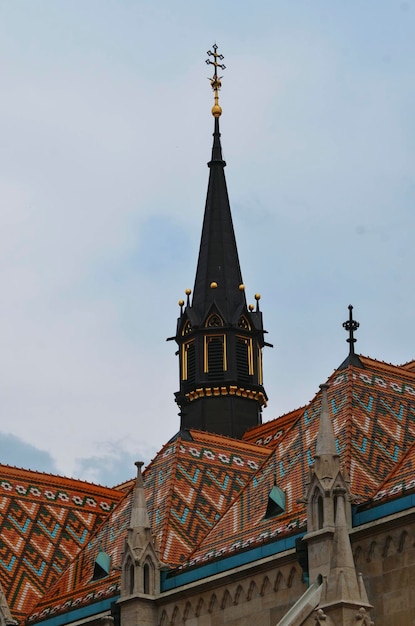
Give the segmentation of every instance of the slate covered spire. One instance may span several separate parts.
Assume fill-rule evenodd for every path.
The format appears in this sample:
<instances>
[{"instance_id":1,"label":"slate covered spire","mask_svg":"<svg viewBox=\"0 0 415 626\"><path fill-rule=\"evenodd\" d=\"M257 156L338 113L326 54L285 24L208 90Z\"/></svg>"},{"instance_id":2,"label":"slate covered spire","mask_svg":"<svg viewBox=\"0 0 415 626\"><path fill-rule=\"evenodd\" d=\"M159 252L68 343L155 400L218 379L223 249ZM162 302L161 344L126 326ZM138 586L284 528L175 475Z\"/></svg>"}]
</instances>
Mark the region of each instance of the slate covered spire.
<instances>
[{"instance_id":1,"label":"slate covered spire","mask_svg":"<svg viewBox=\"0 0 415 626\"><path fill-rule=\"evenodd\" d=\"M225 69L215 43L206 62L215 68L211 83L214 94L214 105L212 109L214 124L212 155L209 164L209 178L197 268L192 299L190 289L186 290L187 302L179 300L180 312L175 339L179 346L180 372L180 389L175 395L180 408L181 430L193 428L240 438L248 428L261 423L261 413L267 399L262 383L262 349L265 344L261 312L259 308L260 294L255 294L256 304L247 306L245 291L239 261L224 170L226 164L223 159L219 123L222 110L219 104L219 91L221 87L221 80L217 73L218 68Z\"/></svg>"},{"instance_id":2,"label":"slate covered spire","mask_svg":"<svg viewBox=\"0 0 415 626\"><path fill-rule=\"evenodd\" d=\"M193 308L202 316L213 302L227 319L235 317L235 311L239 308L246 305L245 291L238 288L243 283L239 261L236 240L233 225L224 169L226 164L222 157L222 151L219 126L219 118L215 116L212 153L212 158L208 165L210 169L206 203L192 303ZM216 284L215 289L210 286Z\"/></svg>"}]
</instances>

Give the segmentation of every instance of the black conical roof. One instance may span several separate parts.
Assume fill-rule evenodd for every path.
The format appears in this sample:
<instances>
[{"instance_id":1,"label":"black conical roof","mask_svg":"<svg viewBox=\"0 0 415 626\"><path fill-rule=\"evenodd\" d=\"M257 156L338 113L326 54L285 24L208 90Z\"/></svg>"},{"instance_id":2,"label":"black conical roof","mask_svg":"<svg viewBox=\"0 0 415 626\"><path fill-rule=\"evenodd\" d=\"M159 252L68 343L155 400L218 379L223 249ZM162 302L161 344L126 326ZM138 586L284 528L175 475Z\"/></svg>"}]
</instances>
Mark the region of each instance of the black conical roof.
<instances>
[{"instance_id":1,"label":"black conical roof","mask_svg":"<svg viewBox=\"0 0 415 626\"><path fill-rule=\"evenodd\" d=\"M208 164L210 171L201 240L193 295L192 306L203 319L214 302L229 323L232 319L236 311L246 304L245 292L238 287L243 283L240 267L224 171L226 164L222 157L219 126L219 118L215 118L212 154L212 159ZM212 288L211 283L216 283L218 288Z\"/></svg>"}]
</instances>

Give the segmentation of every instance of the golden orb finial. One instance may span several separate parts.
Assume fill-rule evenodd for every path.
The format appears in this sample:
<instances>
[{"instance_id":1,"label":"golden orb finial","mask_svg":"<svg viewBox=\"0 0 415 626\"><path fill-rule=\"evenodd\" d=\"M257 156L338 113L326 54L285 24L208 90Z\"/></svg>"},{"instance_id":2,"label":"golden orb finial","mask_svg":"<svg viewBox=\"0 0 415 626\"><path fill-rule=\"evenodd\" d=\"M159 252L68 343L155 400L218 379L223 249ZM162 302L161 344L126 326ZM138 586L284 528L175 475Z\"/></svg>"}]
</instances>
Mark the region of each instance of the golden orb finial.
<instances>
[{"instance_id":1,"label":"golden orb finial","mask_svg":"<svg viewBox=\"0 0 415 626\"><path fill-rule=\"evenodd\" d=\"M184 304L184 301L185 300L181 299L178 301L178 304L181 308Z\"/></svg>"},{"instance_id":2,"label":"golden orb finial","mask_svg":"<svg viewBox=\"0 0 415 626\"><path fill-rule=\"evenodd\" d=\"M245 291L245 286L243 283L239 285L239 290L241 291Z\"/></svg>"},{"instance_id":3,"label":"golden orb finial","mask_svg":"<svg viewBox=\"0 0 415 626\"><path fill-rule=\"evenodd\" d=\"M261 299L261 295L258 293L256 293L254 297L255 297L255 300L259 301Z\"/></svg>"},{"instance_id":4,"label":"golden orb finial","mask_svg":"<svg viewBox=\"0 0 415 626\"><path fill-rule=\"evenodd\" d=\"M251 312L254 311L254 306L253 304L249 304L249 307L248 307Z\"/></svg>"},{"instance_id":5,"label":"golden orb finial","mask_svg":"<svg viewBox=\"0 0 415 626\"><path fill-rule=\"evenodd\" d=\"M217 71L218 67L223 70L227 68L225 65L218 62L223 60L223 55L218 53L217 52L218 47L216 43L213 46L213 51L209 50L207 53L209 57L213 57L213 60L207 59L206 64L214 66L214 72L213 76L210 80L211 84L214 94L214 105L212 108L212 114L215 118L219 118L222 113L222 109L219 104L219 91L221 88L221 77L218 76Z\"/></svg>"},{"instance_id":6,"label":"golden orb finial","mask_svg":"<svg viewBox=\"0 0 415 626\"><path fill-rule=\"evenodd\" d=\"M185 291L186 296L187 295L190 295L191 293L191 289L187 288Z\"/></svg>"},{"instance_id":7,"label":"golden orb finial","mask_svg":"<svg viewBox=\"0 0 415 626\"><path fill-rule=\"evenodd\" d=\"M212 114L215 118L219 118L220 117L222 113L222 109L219 104L215 103L211 110ZM216 97L215 98L216 100Z\"/></svg>"},{"instance_id":8,"label":"golden orb finial","mask_svg":"<svg viewBox=\"0 0 415 626\"><path fill-rule=\"evenodd\" d=\"M218 285L217 284L215 281L213 281L210 283L210 287L213 289L216 289Z\"/></svg>"}]
</instances>

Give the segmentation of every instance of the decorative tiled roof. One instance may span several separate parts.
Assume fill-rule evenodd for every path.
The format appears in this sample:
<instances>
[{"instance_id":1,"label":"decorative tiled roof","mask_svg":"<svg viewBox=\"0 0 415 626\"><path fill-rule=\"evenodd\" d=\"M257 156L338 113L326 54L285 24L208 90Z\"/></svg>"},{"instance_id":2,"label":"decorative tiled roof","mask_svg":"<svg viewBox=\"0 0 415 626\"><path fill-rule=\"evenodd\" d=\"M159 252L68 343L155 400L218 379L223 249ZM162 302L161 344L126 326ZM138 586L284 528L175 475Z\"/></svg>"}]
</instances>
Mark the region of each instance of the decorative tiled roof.
<instances>
[{"instance_id":1,"label":"decorative tiled roof","mask_svg":"<svg viewBox=\"0 0 415 626\"><path fill-rule=\"evenodd\" d=\"M379 502L389 500L406 495L415 491L415 443L414 443L400 462L379 488L373 498L373 502Z\"/></svg>"},{"instance_id":2,"label":"decorative tiled roof","mask_svg":"<svg viewBox=\"0 0 415 626\"><path fill-rule=\"evenodd\" d=\"M328 395L330 412L342 465L350 476L352 492L361 503L379 497L389 498L404 488L415 490L413 471L415 458L415 373L404 372L403 376L400 368L361 357L365 370L351 366L331 375ZM307 406L250 430L245 436L259 444L274 445L274 450L210 533L196 549L186 564L190 566L268 541L305 530L306 516L305 505L298 501L303 497L314 456L321 402L319 393ZM277 484L286 494L286 512L274 518L265 519L268 497L275 476ZM398 474L395 468L401 461L402 471Z\"/></svg>"},{"instance_id":3,"label":"decorative tiled roof","mask_svg":"<svg viewBox=\"0 0 415 626\"><path fill-rule=\"evenodd\" d=\"M34 606L67 568L76 555L89 540L108 514L123 496L120 492L81 481L0 465L0 569L1 583L14 618L20 620L24 619Z\"/></svg>"},{"instance_id":4,"label":"decorative tiled roof","mask_svg":"<svg viewBox=\"0 0 415 626\"><path fill-rule=\"evenodd\" d=\"M119 594L120 573L119 568L127 530L129 526L131 513L133 489L133 484L95 534L88 541L63 574L58 580L47 592L31 613L27 621L33 623L64 612L90 604L99 600ZM110 558L111 568L109 576L97 581L93 581L94 566L99 550L104 551Z\"/></svg>"},{"instance_id":5,"label":"decorative tiled roof","mask_svg":"<svg viewBox=\"0 0 415 626\"><path fill-rule=\"evenodd\" d=\"M199 541L204 537L269 454L266 449L225 437L190 430L192 442L179 437L174 441L166 444L144 472L145 489L150 520L160 548L160 559L171 566L176 566L185 560ZM114 596L119 593L120 575L118 569L130 519L134 481L122 484L122 492L129 490L59 579L48 591L29 616L28 623L34 623L63 612L89 604L103 598ZM108 578L93 583L94 562L100 549L110 556L112 570Z\"/></svg>"},{"instance_id":6,"label":"decorative tiled roof","mask_svg":"<svg viewBox=\"0 0 415 626\"><path fill-rule=\"evenodd\" d=\"M172 568L187 568L306 530L305 506L301 501L314 457L321 404L320 393L309 404L281 417L249 430L242 441L192 430L185 436L179 435L164 446L143 474L149 517L160 551L160 559ZM1 520L0 569L1 581L14 617L31 623L119 594L121 555L130 519L134 481L128 481L113 490L78 481L1 466L0 501ZM415 373L411 367L395 366L364 357L359 357L365 368L350 366L331 375L328 393L329 409L342 466L350 477L352 492L361 504L383 502L415 490ZM266 517L268 497L274 481L285 494L285 511L274 517ZM94 563L100 548L112 558L109 576L98 581L93 580Z\"/></svg>"},{"instance_id":7,"label":"decorative tiled roof","mask_svg":"<svg viewBox=\"0 0 415 626\"><path fill-rule=\"evenodd\" d=\"M250 429L246 432L243 438L244 441L258 445L264 445L274 447L279 439L285 435L287 431L302 414L305 408L304 406L282 416Z\"/></svg>"},{"instance_id":8,"label":"decorative tiled roof","mask_svg":"<svg viewBox=\"0 0 415 626\"><path fill-rule=\"evenodd\" d=\"M181 564L211 529L270 452L265 449L233 439L191 430L192 442L180 437L165 446L144 472L145 491L149 494L147 502L150 520L158 541L162 561L171 565Z\"/></svg>"}]
</instances>

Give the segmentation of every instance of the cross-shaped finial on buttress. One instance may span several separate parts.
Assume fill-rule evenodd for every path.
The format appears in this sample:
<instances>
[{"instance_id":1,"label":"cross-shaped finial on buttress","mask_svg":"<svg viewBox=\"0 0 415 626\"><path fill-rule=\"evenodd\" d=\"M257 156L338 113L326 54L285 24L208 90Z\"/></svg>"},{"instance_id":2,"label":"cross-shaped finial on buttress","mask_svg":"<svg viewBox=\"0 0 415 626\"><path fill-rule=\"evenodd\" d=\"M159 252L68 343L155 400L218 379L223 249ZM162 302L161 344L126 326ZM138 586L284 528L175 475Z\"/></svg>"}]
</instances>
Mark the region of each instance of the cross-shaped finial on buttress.
<instances>
[{"instance_id":1,"label":"cross-shaped finial on buttress","mask_svg":"<svg viewBox=\"0 0 415 626\"><path fill-rule=\"evenodd\" d=\"M346 340L349 344L349 353L350 355L354 354L354 344L356 340L354 336L354 332L359 328L359 322L353 320L353 315L352 313L353 309L353 305L348 305L349 313L349 320L343 323L343 326L348 333L349 331L349 338Z\"/></svg>"}]
</instances>

